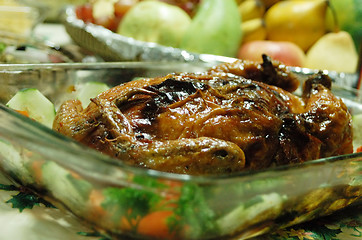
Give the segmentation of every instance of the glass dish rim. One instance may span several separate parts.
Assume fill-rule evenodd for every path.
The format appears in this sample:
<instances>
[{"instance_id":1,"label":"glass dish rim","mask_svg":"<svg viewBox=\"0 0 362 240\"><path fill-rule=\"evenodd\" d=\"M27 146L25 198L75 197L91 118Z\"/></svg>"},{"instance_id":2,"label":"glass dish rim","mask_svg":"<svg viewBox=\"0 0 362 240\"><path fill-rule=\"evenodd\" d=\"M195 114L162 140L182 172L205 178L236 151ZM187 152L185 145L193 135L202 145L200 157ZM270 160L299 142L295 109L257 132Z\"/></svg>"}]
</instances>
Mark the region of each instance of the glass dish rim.
<instances>
[{"instance_id":1,"label":"glass dish rim","mask_svg":"<svg viewBox=\"0 0 362 240\"><path fill-rule=\"evenodd\" d=\"M15 70L21 71L22 70L35 70L48 69L61 70L59 69L68 70L76 70L89 69L94 70L111 68L112 69L118 68L125 69L132 67L139 67L143 69L162 70L166 70L182 67L200 68L201 69L206 70L216 65L226 63L231 63L240 59L219 56L206 54L202 54L200 61L190 62L173 62L173 61L165 63L164 61L127 61L105 62L83 62L61 63L36 63L32 64L26 63L27 64L17 63L14 64L10 63L0 63L0 72L5 72ZM298 75L304 77L315 74L320 73L328 75L333 79L352 78L358 79L357 73L348 73L313 69L291 66L280 65L283 66ZM361 90L348 86L338 84L333 86L348 91L357 96L362 95ZM170 71L170 73L176 72L178 71Z\"/></svg>"}]
</instances>

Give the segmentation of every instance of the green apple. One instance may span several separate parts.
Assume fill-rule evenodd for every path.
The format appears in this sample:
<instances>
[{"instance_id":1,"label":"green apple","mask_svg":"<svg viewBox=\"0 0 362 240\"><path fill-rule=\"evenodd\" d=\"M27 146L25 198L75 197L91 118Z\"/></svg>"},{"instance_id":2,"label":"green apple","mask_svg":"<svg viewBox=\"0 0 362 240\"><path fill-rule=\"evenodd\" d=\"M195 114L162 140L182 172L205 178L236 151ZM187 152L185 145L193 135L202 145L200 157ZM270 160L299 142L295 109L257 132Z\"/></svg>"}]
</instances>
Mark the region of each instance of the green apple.
<instances>
[{"instance_id":1,"label":"green apple","mask_svg":"<svg viewBox=\"0 0 362 240\"><path fill-rule=\"evenodd\" d=\"M180 7L168 4L163 2L150 0L151 1L142 1L133 6L124 16L116 32L124 36L131 37L137 40L156 43L167 46L178 47L183 36L190 24L191 20L190 16L183 10Z\"/></svg>"}]
</instances>

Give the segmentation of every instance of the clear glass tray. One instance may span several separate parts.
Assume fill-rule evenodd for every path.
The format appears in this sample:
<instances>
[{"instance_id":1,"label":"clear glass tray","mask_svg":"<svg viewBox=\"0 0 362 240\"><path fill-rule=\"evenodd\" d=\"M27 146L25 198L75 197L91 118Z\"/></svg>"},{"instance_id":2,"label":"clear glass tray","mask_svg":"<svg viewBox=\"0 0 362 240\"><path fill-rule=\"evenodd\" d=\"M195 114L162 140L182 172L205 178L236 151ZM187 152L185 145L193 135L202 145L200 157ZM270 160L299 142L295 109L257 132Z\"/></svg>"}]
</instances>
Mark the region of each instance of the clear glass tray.
<instances>
[{"instance_id":1,"label":"clear glass tray","mask_svg":"<svg viewBox=\"0 0 362 240\"><path fill-rule=\"evenodd\" d=\"M351 206L362 203L362 152L312 161L302 164L273 168L261 171L247 172L225 176L205 177L173 174L127 166L118 160L112 159L55 132L15 112L0 104L0 169L16 182L33 190L59 207L70 211L90 224L112 236L124 236L142 239L218 239L229 237L250 238L278 228L289 226L315 218L330 214L347 206ZM145 63L127 63L12 65L0 65L1 96L0 103L6 103L16 91L26 87L36 87L58 106L63 100L72 97L68 90L88 81L102 81L112 85L131 80L136 77L151 77L172 72L187 71L191 72L205 70L205 65ZM336 86L337 92L343 97L353 114L362 113L362 105L357 92Z\"/></svg>"}]
</instances>

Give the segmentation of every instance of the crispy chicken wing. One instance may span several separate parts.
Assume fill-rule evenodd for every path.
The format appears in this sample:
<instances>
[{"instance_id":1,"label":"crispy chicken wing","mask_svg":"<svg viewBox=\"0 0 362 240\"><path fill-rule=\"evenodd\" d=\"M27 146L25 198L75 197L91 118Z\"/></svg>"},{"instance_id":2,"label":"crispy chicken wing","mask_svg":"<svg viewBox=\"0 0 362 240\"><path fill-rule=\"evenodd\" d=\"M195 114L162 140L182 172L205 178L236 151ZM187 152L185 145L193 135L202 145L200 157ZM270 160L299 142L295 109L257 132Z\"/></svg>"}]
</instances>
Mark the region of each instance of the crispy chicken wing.
<instances>
[{"instance_id":1,"label":"crispy chicken wing","mask_svg":"<svg viewBox=\"0 0 362 240\"><path fill-rule=\"evenodd\" d=\"M351 116L342 101L330 92L331 81L328 77L321 74L311 77L303 87L303 94L300 98L289 92L296 89L299 82L297 78L283 66L264 56L264 62L260 64L240 61L230 64L223 64L203 73L187 73L171 74L161 77L137 80L117 86L95 97L86 109L82 109L80 101L74 100L67 101L59 109L53 127L57 131L71 137L84 144L130 164L163 171L196 175L205 174L221 174L242 171L248 169L260 169L275 165L303 162L314 159L352 152Z\"/></svg>"}]
</instances>

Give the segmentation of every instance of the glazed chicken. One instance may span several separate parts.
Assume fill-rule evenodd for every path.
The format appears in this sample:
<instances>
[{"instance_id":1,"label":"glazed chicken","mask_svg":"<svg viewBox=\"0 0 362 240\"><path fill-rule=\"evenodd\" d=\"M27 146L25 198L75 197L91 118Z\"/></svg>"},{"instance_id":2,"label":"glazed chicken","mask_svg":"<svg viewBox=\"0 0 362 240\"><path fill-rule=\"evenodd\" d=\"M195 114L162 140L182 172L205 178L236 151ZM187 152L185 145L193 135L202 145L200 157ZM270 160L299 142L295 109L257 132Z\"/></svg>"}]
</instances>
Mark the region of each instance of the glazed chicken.
<instances>
[{"instance_id":1,"label":"glazed chicken","mask_svg":"<svg viewBox=\"0 0 362 240\"><path fill-rule=\"evenodd\" d=\"M92 99L88 107L84 110L78 100L70 100L62 104L57 114L53 127L56 131L71 137L84 144L111 156L120 159L128 164L169 172L194 175L215 174L225 174L247 170L261 169L276 165L292 164L325 157L353 152L352 140L351 116L342 100L331 94L331 79L326 75L318 74L307 80L303 86L303 92L301 98L291 93L298 88L299 81L295 75L278 62L271 61L267 56L263 56L264 61L260 63L238 61L217 66L204 73L176 73L161 77L136 80L114 87Z\"/></svg>"}]
</instances>

